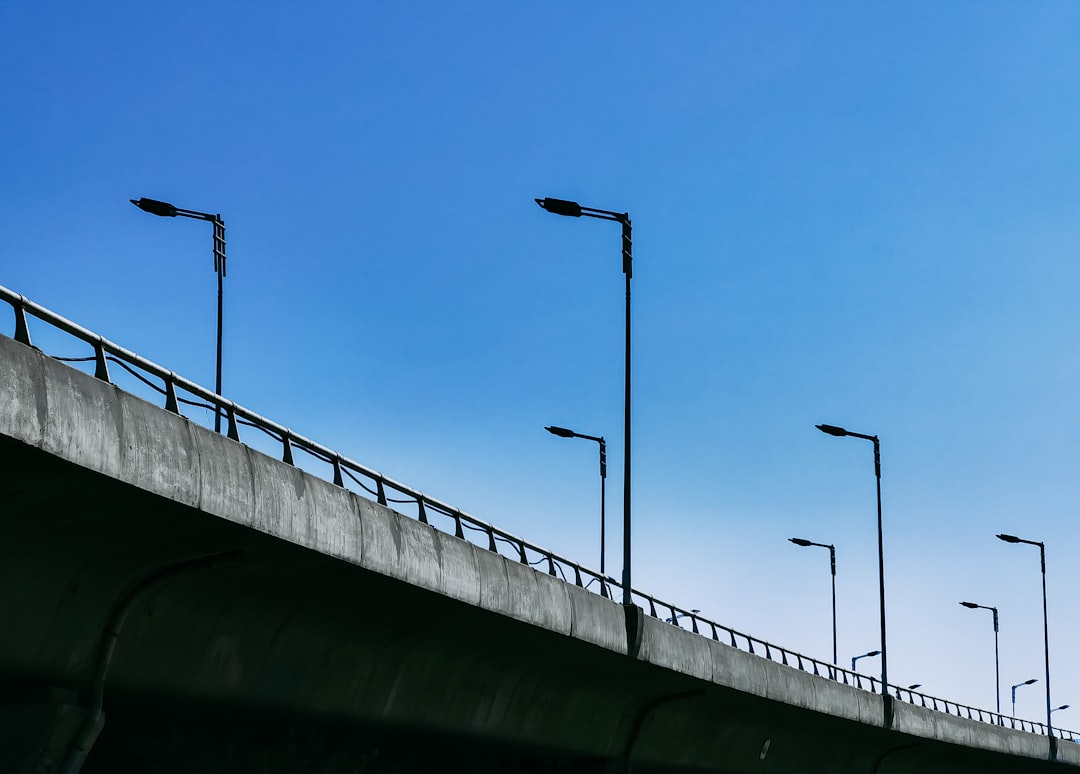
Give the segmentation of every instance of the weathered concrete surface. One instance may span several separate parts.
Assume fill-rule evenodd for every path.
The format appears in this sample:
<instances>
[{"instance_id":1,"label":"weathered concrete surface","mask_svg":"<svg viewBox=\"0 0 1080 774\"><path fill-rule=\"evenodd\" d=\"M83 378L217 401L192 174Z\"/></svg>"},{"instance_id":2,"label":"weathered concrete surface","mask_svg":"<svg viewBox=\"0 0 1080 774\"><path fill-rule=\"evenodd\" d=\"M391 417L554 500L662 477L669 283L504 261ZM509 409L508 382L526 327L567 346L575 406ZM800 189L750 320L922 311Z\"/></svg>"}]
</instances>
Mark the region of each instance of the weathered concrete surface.
<instances>
[{"instance_id":1,"label":"weathered concrete surface","mask_svg":"<svg viewBox=\"0 0 1080 774\"><path fill-rule=\"evenodd\" d=\"M106 695L152 706L156 696L223 706L257 706L375 726L412 727L611 762L633 758L636 767L730 771L1048 771L1080 763L1080 745L1062 744L1058 764L1047 763L1047 739L895 702L893 729L885 729L882 698L741 651L646 616L639 658L628 658L624 610L619 604L424 525L163 410L0 336L0 525L0 620L16 622L16 635L0 639L0 684L78 691L83 705L104 624L126 587L169 562L226 551L241 552L230 565L183 575L151 588L135 602L108 673ZM13 700L0 713L17 713ZM124 732L107 724L105 734Z\"/></svg>"}]
</instances>

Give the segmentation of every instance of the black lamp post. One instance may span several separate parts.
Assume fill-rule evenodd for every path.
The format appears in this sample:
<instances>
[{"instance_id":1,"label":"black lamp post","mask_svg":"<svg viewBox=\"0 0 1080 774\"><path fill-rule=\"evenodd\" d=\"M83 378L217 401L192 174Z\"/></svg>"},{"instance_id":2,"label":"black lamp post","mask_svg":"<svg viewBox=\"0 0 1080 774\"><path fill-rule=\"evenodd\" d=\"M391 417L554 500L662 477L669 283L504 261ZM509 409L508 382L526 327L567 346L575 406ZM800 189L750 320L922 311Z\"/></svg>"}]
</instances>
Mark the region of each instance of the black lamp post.
<instances>
[{"instance_id":1,"label":"black lamp post","mask_svg":"<svg viewBox=\"0 0 1080 774\"><path fill-rule=\"evenodd\" d=\"M1051 704L1048 635L1047 609L1046 576L1045 543L1028 540L1006 534L997 534L998 539L1008 543L1022 543L1039 547L1041 565L1044 621L1044 641L1045 685L1047 716L1047 735L1053 741L1051 717Z\"/></svg>"},{"instance_id":2,"label":"black lamp post","mask_svg":"<svg viewBox=\"0 0 1080 774\"><path fill-rule=\"evenodd\" d=\"M700 609L691 609L690 614L674 612L672 616L664 620L668 623L678 625L679 618L684 618L690 615L695 615L701 612Z\"/></svg>"},{"instance_id":3,"label":"black lamp post","mask_svg":"<svg viewBox=\"0 0 1080 774\"><path fill-rule=\"evenodd\" d=\"M1011 689L1012 705L1012 717L1016 718L1016 711L1015 707L1016 701L1016 692L1017 688L1026 685L1030 685L1037 682L1037 678L1033 678L1020 683L1013 685Z\"/></svg>"},{"instance_id":4,"label":"black lamp post","mask_svg":"<svg viewBox=\"0 0 1080 774\"><path fill-rule=\"evenodd\" d=\"M995 638L995 665L997 712L1000 715L1001 710L1000 705L1000 680L999 657L998 639L999 635L999 623L998 610L996 607L980 605L972 602L963 601L958 604L970 609L984 609L992 611L993 617L993 623Z\"/></svg>"},{"instance_id":5,"label":"black lamp post","mask_svg":"<svg viewBox=\"0 0 1080 774\"><path fill-rule=\"evenodd\" d=\"M880 620L881 654L881 695L887 695L888 680L887 675L886 617L885 604L885 593L883 544L881 485L880 443L877 435L869 435L853 432L840 427L826 424L818 424L817 428L827 434L838 437L846 436L868 440L873 442L875 471L877 490L877 519L878 541Z\"/></svg>"},{"instance_id":6,"label":"black lamp post","mask_svg":"<svg viewBox=\"0 0 1080 774\"><path fill-rule=\"evenodd\" d=\"M799 546L806 547L814 546L828 549L830 554L830 562L832 581L832 630L833 652L833 664L838 666L837 645L837 624L836 601L836 563L835 546L831 544L824 544L815 542L800 538L789 538L789 542Z\"/></svg>"},{"instance_id":7,"label":"black lamp post","mask_svg":"<svg viewBox=\"0 0 1080 774\"><path fill-rule=\"evenodd\" d=\"M219 396L222 392L222 336L223 314L223 279L226 274L226 257L225 226L220 214L213 214L178 208L167 202L144 198L129 200L138 208L148 213L163 217L183 217L211 222L213 226L213 243L214 263L217 280L218 293L217 300L217 333L215 393ZM221 408L215 404L215 432L221 432Z\"/></svg>"},{"instance_id":8,"label":"black lamp post","mask_svg":"<svg viewBox=\"0 0 1080 774\"><path fill-rule=\"evenodd\" d=\"M879 650L873 650L861 655L855 656L851 659L851 669L853 673L856 669L856 661L863 658L877 656L883 653Z\"/></svg>"},{"instance_id":9,"label":"black lamp post","mask_svg":"<svg viewBox=\"0 0 1080 774\"><path fill-rule=\"evenodd\" d=\"M919 683L906 686L905 690L910 692L923 686ZM898 686L896 689L895 694L898 699L902 698L901 697L901 688Z\"/></svg>"},{"instance_id":10,"label":"black lamp post","mask_svg":"<svg viewBox=\"0 0 1080 774\"><path fill-rule=\"evenodd\" d=\"M547 211L559 215L574 217L587 217L618 222L622 230L622 269L625 277L625 345L624 408L623 535L623 605L633 605L631 593L631 296L632 254L631 221L628 214L585 207L576 202L550 198L538 199L537 204Z\"/></svg>"},{"instance_id":11,"label":"black lamp post","mask_svg":"<svg viewBox=\"0 0 1080 774\"><path fill-rule=\"evenodd\" d=\"M597 442L599 446L599 464L601 483L601 517L600 556L601 594L607 597L605 556L606 534L605 497L606 467L606 442L603 436L595 436L578 433L572 430L556 426L546 426L546 430L554 435L565 438L578 438Z\"/></svg>"}]
</instances>

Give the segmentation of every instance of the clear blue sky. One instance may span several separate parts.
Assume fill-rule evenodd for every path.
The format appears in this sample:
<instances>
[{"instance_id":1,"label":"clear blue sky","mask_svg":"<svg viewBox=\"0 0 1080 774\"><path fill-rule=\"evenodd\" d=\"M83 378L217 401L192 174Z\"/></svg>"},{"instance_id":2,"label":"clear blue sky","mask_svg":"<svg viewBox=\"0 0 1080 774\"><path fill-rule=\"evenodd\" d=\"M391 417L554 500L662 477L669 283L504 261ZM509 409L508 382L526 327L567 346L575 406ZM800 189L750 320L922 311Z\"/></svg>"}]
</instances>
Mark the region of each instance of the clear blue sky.
<instances>
[{"instance_id":1,"label":"clear blue sky","mask_svg":"<svg viewBox=\"0 0 1080 774\"><path fill-rule=\"evenodd\" d=\"M830 3L509 3L311 3L6 3L0 11L0 72L5 73L0 165L0 283L200 383L213 386L214 285L208 224L150 217L127 202L143 196L222 214L229 230L224 389L228 397L379 470L565 555L598 565L596 446L549 436L542 426L555 423L610 439L608 568L619 573L622 439L622 286L617 225L548 215L532 199L550 195L631 214L634 222L634 585L809 655L830 655L827 555L785 542L793 535L838 545L841 659L878 647L873 465L869 443L819 434L819 421L882 436L891 678L961 702L993 708L993 642L989 614L960 608L962 598L1000 607L1003 688L1043 673L1038 551L994 540L1001 530L1048 543L1053 702L1080 705L1080 669L1076 666L1080 469L1080 323L1080 6L1070 2ZM1039 720L1044 710L1042 684L1021 689L1018 713ZM1056 723L1080 729L1067 710Z\"/></svg>"}]
</instances>

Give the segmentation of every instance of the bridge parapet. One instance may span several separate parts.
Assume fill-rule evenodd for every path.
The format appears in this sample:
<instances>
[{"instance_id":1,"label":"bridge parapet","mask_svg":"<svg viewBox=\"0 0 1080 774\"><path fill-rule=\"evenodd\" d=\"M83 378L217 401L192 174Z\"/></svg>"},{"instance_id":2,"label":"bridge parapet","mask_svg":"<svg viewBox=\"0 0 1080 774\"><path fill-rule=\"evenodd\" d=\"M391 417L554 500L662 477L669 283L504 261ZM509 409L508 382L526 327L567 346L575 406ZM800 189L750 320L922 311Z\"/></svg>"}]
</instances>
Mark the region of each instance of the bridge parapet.
<instances>
[{"instance_id":1,"label":"bridge parapet","mask_svg":"<svg viewBox=\"0 0 1080 774\"><path fill-rule=\"evenodd\" d=\"M560 635L576 638L618 655L629 655L626 611L608 597L614 581L379 474L195 385L1 288L0 296L16 309L16 335L22 342L0 337L0 434L141 490L369 570ZM635 590L634 597L645 610L637 659L697 680L839 718L931 739L1034 758L1047 756L1046 739L1012 730L1019 722L1023 731L1046 732L1042 726L889 686L897 695L882 696L874 679L781 648ZM30 348L28 312L93 346L93 378ZM115 386L109 378L108 363L120 363L161 382L153 387L165 400L164 412ZM230 435L219 435L180 414L180 406L202 402L228 412ZM256 427L282 443L282 460L276 460L238 442L240 426ZM294 449L301 449L327 464L334 480L322 479L294 466ZM1058 760L1080 764L1080 746L1066 745ZM434 514L450 520L454 534L433 528ZM416 515L404 515L389 506L414 506ZM1073 732L1054 730L1062 739L1073 739ZM363 493L348 490L347 480L357 484ZM664 622L658 611L671 612L671 622Z\"/></svg>"}]
</instances>

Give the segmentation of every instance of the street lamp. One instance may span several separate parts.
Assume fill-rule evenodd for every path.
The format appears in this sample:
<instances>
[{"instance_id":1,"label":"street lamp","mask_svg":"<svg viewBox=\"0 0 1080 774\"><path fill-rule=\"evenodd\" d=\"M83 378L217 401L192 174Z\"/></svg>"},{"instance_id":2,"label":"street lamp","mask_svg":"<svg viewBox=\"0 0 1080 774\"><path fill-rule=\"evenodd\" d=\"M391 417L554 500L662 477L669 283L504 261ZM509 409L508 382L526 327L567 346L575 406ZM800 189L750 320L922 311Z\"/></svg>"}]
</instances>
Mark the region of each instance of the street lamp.
<instances>
[{"instance_id":1,"label":"street lamp","mask_svg":"<svg viewBox=\"0 0 1080 774\"><path fill-rule=\"evenodd\" d=\"M1030 685L1037 682L1037 678L1033 678L1012 686L1011 690L1012 704L1012 717L1016 718L1016 711L1015 707L1016 701L1016 692L1017 688L1026 685Z\"/></svg>"},{"instance_id":2,"label":"street lamp","mask_svg":"<svg viewBox=\"0 0 1080 774\"><path fill-rule=\"evenodd\" d=\"M603 596L607 596L606 581L605 552L606 537L605 514L606 451L606 442L603 436L595 436L578 433L572 430L556 426L546 426L546 430L554 435L565 438L578 438L597 442L599 446L599 460L601 484L601 524L600 557L601 591Z\"/></svg>"},{"instance_id":3,"label":"street lamp","mask_svg":"<svg viewBox=\"0 0 1080 774\"><path fill-rule=\"evenodd\" d=\"M838 437L848 436L873 442L875 471L877 490L877 519L878 541L880 620L881 658L881 695L887 695L887 659L885 593L883 546L881 487L880 441L876 435L869 435L853 432L840 427L826 424L818 424L817 428L824 433Z\"/></svg>"},{"instance_id":4,"label":"street lamp","mask_svg":"<svg viewBox=\"0 0 1080 774\"><path fill-rule=\"evenodd\" d=\"M922 684L912 684L907 686L904 690L913 691L918 688L922 687ZM898 686L896 689L895 694L898 699L902 698L900 693L901 688Z\"/></svg>"},{"instance_id":5,"label":"street lamp","mask_svg":"<svg viewBox=\"0 0 1080 774\"><path fill-rule=\"evenodd\" d=\"M994 632L995 636L995 666L996 688L997 712L1000 716L1000 680L998 640L999 636L999 625L998 608L991 606L980 605L972 602L963 601L958 604L970 609L984 609L992 611Z\"/></svg>"},{"instance_id":6,"label":"street lamp","mask_svg":"<svg viewBox=\"0 0 1080 774\"><path fill-rule=\"evenodd\" d=\"M1051 712L1053 712L1063 710L1070 708L1071 705L1067 704L1065 704L1058 707L1052 709Z\"/></svg>"},{"instance_id":7,"label":"street lamp","mask_svg":"<svg viewBox=\"0 0 1080 774\"><path fill-rule=\"evenodd\" d=\"M1041 542L1028 540L1007 534L997 534L997 538L1008 543L1022 543L1039 547L1040 554L1042 581L1044 623L1044 648L1046 704L1047 712L1047 735L1053 741L1051 718L1051 704L1049 658L1047 610L1046 575L1045 544Z\"/></svg>"},{"instance_id":8,"label":"street lamp","mask_svg":"<svg viewBox=\"0 0 1080 774\"><path fill-rule=\"evenodd\" d=\"M213 214L178 208L167 202L144 198L129 200L136 206L145 212L162 217L182 217L213 222L213 242L214 264L217 280L218 293L217 300L217 336L215 393L220 396L222 392L222 331L223 309L223 279L226 274L226 255L225 226L220 214ZM215 404L215 432L221 432L221 407Z\"/></svg>"},{"instance_id":9,"label":"street lamp","mask_svg":"<svg viewBox=\"0 0 1080 774\"><path fill-rule=\"evenodd\" d=\"M859 659L881 655L882 652L879 650L874 650L864 654L856 656L851 659L851 669L853 673L856 669L856 663Z\"/></svg>"},{"instance_id":10,"label":"street lamp","mask_svg":"<svg viewBox=\"0 0 1080 774\"><path fill-rule=\"evenodd\" d=\"M629 606L633 604L631 594L631 298L632 252L631 221L628 214L585 207L576 202L550 198L537 199L537 204L547 211L555 214L572 217L587 217L618 222L622 230L622 270L625 276L625 364L624 387L624 459L623 482L623 604Z\"/></svg>"},{"instance_id":11,"label":"street lamp","mask_svg":"<svg viewBox=\"0 0 1080 774\"><path fill-rule=\"evenodd\" d=\"M667 623L670 623L678 625L678 620L680 617L684 618L691 615L695 615L701 612L700 609L691 609L690 614L675 612L674 611L672 616L665 619Z\"/></svg>"},{"instance_id":12,"label":"street lamp","mask_svg":"<svg viewBox=\"0 0 1080 774\"><path fill-rule=\"evenodd\" d=\"M789 538L789 542L799 546L806 547L814 546L828 549L830 554L830 561L832 581L832 626L833 648L833 664L838 666L837 647L837 625L836 602L836 563L835 546L831 544L823 544L800 538Z\"/></svg>"}]
</instances>

